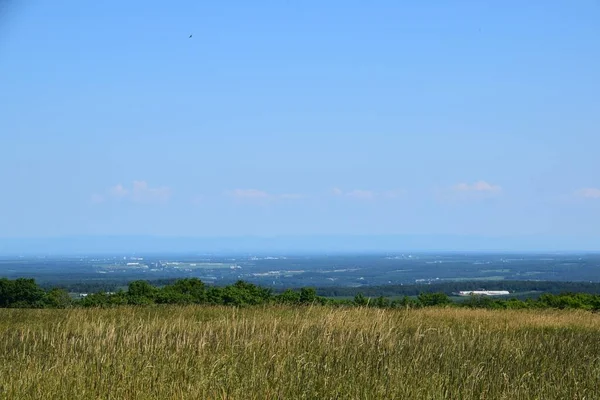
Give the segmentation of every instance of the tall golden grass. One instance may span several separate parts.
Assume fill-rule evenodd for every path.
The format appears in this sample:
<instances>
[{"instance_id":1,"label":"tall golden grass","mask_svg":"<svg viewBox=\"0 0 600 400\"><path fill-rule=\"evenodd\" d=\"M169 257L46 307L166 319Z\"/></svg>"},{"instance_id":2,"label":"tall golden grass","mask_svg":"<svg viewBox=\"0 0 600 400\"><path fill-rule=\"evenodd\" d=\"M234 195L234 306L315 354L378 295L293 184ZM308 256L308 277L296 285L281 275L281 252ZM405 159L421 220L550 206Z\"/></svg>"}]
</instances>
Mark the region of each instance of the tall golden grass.
<instances>
[{"instance_id":1,"label":"tall golden grass","mask_svg":"<svg viewBox=\"0 0 600 400\"><path fill-rule=\"evenodd\" d=\"M494 311L459 309L384 310L360 308L296 307L233 308L192 306L184 307L165 307L53 310L0 309L0 399L436 399L600 399L600 315L581 311Z\"/></svg>"}]
</instances>

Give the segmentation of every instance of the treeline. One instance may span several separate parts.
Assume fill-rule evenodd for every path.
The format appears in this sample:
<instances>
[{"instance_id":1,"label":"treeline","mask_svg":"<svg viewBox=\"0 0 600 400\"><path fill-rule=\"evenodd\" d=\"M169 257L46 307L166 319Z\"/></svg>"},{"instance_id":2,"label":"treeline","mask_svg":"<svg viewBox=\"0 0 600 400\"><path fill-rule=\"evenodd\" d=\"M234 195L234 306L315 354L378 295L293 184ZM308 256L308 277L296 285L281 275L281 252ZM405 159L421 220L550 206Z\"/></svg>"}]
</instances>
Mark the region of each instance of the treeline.
<instances>
[{"instance_id":1,"label":"treeline","mask_svg":"<svg viewBox=\"0 0 600 400\"><path fill-rule=\"evenodd\" d=\"M440 292L434 293L422 292L413 297L406 296L394 299L382 296L374 298L358 292L352 299L341 300L319 296L314 288L291 289L275 294L270 288L266 288L242 281L226 286L208 286L196 278L181 279L162 287L153 286L149 282L141 280L130 282L127 289L114 292L99 292L74 300L65 289L56 288L45 290L32 279L23 278L11 280L0 278L0 308L57 308L80 307L109 307L123 305L146 305L169 304L185 305L193 304L244 306L273 304L306 305L316 304L338 306L358 306L388 308L417 308L435 306L445 306L499 309L549 308L568 309L582 309L596 311L600 310L600 295L584 293L543 294L537 299L520 300L515 298L502 299L479 296L472 296L461 302L453 302L447 294Z\"/></svg>"},{"instance_id":2,"label":"treeline","mask_svg":"<svg viewBox=\"0 0 600 400\"><path fill-rule=\"evenodd\" d=\"M462 281L436 282L429 284L387 285L378 286L344 287L321 287L316 289L319 296L328 297L353 297L359 293L369 297L381 297L416 296L422 293L436 293L441 292L450 295L456 292L466 290L476 290L482 288L489 290L508 290L512 292L518 292L513 296L518 298L535 297L542 293L558 294L567 292L574 293L600 294L600 282L574 282L552 281L525 281L504 280L500 281ZM89 293L104 292L114 292L127 287L131 279L112 279L91 280L74 282L68 281L51 281L39 283L41 287L46 290L58 287L69 292ZM165 278L147 281L154 286L161 287L175 283L179 278ZM278 288L274 288L274 293L278 292Z\"/></svg>"},{"instance_id":3,"label":"treeline","mask_svg":"<svg viewBox=\"0 0 600 400\"><path fill-rule=\"evenodd\" d=\"M574 282L552 281L525 281L502 280L498 281L459 281L439 282L428 284L390 285L362 287L324 287L316 289L319 295L327 297L352 297L359 293L371 297L412 296L416 296L422 293L434 293L441 292L449 295L461 291L468 291L483 288L487 290L507 290L511 292L534 292L558 294L563 293L577 293L600 294L600 282Z\"/></svg>"},{"instance_id":4,"label":"treeline","mask_svg":"<svg viewBox=\"0 0 600 400\"><path fill-rule=\"evenodd\" d=\"M65 279L39 282L39 285L43 288L47 290L54 288L60 288L70 292L85 293L108 292L115 292L122 288L126 288L130 282L136 280L136 276L131 278L104 278L81 280L63 280ZM165 278L163 279L157 279L147 280L151 285L159 287L171 284L182 278Z\"/></svg>"},{"instance_id":5,"label":"treeline","mask_svg":"<svg viewBox=\"0 0 600 400\"><path fill-rule=\"evenodd\" d=\"M71 298L68 292L62 288L54 288L46 290L37 284L34 279L21 278L13 280L2 278L0 282L0 308L62 308L75 306L84 307L105 307L123 305L177 304L181 305L194 304L247 306L273 303L290 304L327 304L327 299L317 296L315 288L304 288L297 290L288 290L279 294L274 294L270 288L265 288L243 281L239 281L234 284L226 286L207 286L200 280L196 278L181 279L161 287L154 286L147 281L139 280L128 283L127 290L121 290L114 292L100 291L89 294L81 298Z\"/></svg>"}]
</instances>

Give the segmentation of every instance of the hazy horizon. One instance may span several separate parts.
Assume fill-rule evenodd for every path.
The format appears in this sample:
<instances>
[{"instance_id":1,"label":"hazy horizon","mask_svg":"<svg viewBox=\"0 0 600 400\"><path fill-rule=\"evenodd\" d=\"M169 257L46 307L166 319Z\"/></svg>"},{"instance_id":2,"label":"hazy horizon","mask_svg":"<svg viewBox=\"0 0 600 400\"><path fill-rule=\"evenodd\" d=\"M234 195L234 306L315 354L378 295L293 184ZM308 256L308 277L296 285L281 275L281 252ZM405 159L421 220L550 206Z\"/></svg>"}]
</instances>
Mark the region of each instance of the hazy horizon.
<instances>
[{"instance_id":1,"label":"hazy horizon","mask_svg":"<svg viewBox=\"0 0 600 400\"><path fill-rule=\"evenodd\" d=\"M490 237L459 235L297 235L200 237L133 235L111 235L109 236L64 236L40 238L0 238L0 255L27 255L46 254L50 255L128 253L198 253L202 252L287 253L366 253L373 252L386 253L450 252L561 253L594 253L600 251L600 241L583 239L575 237L530 236L502 237Z\"/></svg>"}]
</instances>

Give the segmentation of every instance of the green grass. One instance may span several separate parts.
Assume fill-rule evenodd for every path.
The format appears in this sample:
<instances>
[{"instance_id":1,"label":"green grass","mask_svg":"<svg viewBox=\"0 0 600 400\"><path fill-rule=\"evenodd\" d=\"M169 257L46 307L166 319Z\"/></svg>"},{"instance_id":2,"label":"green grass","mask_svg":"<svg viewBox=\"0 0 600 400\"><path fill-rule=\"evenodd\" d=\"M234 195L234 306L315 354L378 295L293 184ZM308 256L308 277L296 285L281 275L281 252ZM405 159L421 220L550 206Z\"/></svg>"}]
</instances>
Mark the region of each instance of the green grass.
<instances>
[{"instance_id":1,"label":"green grass","mask_svg":"<svg viewBox=\"0 0 600 400\"><path fill-rule=\"evenodd\" d=\"M168 307L50 310L0 309L0 399L393 399L600 399L600 315L582 311L496 311L461 309L380 310L376 309L312 307L260 307L240 309L221 307Z\"/></svg>"}]
</instances>

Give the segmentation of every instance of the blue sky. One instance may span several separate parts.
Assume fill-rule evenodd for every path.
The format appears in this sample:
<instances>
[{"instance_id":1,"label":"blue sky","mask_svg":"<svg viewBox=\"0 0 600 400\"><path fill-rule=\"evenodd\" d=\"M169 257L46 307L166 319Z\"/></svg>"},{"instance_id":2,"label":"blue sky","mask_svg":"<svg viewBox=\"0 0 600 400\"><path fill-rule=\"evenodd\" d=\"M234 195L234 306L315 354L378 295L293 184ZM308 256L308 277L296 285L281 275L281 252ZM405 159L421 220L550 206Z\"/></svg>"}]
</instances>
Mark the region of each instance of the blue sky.
<instances>
[{"instance_id":1,"label":"blue sky","mask_svg":"<svg viewBox=\"0 0 600 400\"><path fill-rule=\"evenodd\" d=\"M426 2L374 1L232 1L206 2L37 0L24 5L9 2L0 16L0 237L37 237L71 235L136 235L225 236L229 235L422 234L499 236L513 235L570 235L588 239L596 236L600 221L600 4L596 1L430 1Z\"/></svg>"}]
</instances>

